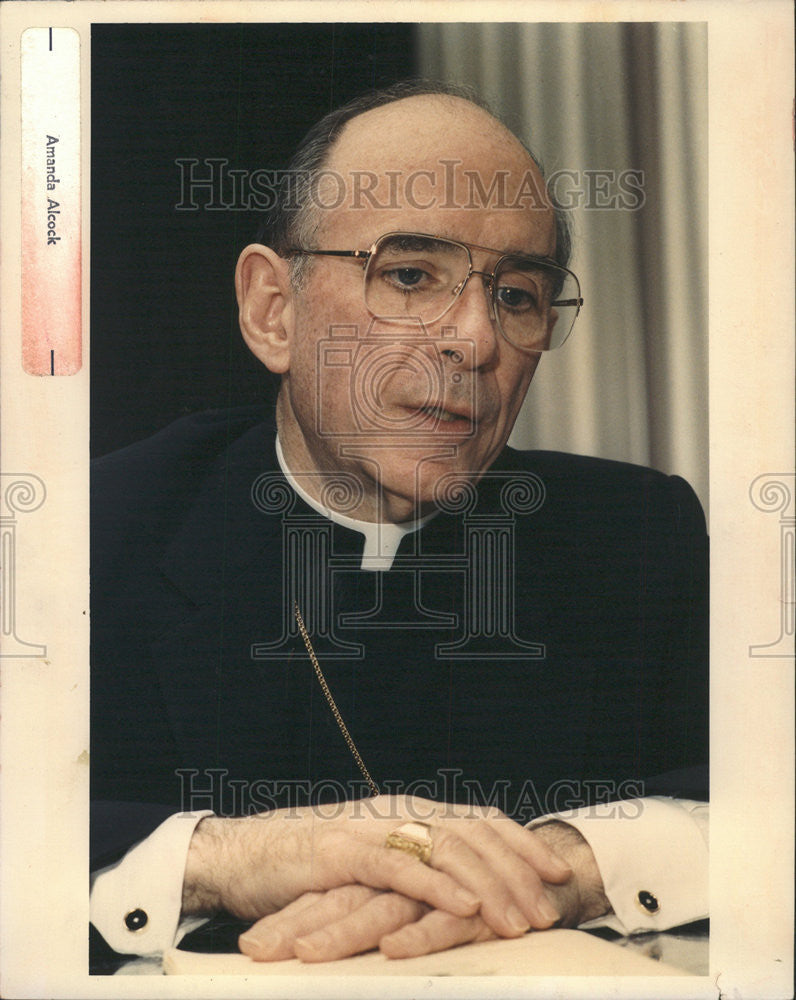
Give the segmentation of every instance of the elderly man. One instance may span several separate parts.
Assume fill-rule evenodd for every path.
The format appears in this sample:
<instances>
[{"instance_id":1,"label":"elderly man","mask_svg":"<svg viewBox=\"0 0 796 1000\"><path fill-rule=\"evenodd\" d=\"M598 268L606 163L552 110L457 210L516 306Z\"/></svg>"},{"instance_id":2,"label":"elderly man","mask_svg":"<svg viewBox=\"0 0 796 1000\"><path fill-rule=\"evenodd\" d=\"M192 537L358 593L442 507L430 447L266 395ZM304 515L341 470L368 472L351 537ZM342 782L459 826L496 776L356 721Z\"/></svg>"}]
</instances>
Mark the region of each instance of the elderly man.
<instances>
[{"instance_id":1,"label":"elderly man","mask_svg":"<svg viewBox=\"0 0 796 1000\"><path fill-rule=\"evenodd\" d=\"M562 216L550 203L538 165L519 141L484 109L452 92L406 86L374 95L329 115L304 140L263 240L242 251L236 275L241 330L252 352L281 382L274 420L244 409L192 418L99 463L94 489L92 760L94 858L91 921L110 947L121 953L155 954L212 915L228 914L251 924L239 946L256 959L327 960L377 947L390 957L412 956L470 941L598 920L623 930L658 929L706 916L706 828L695 767L706 757L705 534L699 504L683 481L617 463L505 448L541 355L566 339L582 302Z\"/></svg>"}]
</instances>

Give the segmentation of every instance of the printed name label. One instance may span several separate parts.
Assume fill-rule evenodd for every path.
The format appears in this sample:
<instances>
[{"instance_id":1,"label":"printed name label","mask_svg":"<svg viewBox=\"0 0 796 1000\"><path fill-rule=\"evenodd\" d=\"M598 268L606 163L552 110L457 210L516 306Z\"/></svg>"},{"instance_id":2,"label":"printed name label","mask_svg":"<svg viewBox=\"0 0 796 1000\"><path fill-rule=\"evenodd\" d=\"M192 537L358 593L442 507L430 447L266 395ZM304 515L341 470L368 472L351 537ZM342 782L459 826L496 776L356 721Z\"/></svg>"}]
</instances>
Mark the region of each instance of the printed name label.
<instances>
[{"instance_id":1,"label":"printed name label","mask_svg":"<svg viewBox=\"0 0 796 1000\"><path fill-rule=\"evenodd\" d=\"M71 375L80 370L82 361L81 242L80 47L78 32L71 28L27 28L21 36L21 151L22 271L21 275L22 359L24 371L34 375Z\"/></svg>"}]
</instances>

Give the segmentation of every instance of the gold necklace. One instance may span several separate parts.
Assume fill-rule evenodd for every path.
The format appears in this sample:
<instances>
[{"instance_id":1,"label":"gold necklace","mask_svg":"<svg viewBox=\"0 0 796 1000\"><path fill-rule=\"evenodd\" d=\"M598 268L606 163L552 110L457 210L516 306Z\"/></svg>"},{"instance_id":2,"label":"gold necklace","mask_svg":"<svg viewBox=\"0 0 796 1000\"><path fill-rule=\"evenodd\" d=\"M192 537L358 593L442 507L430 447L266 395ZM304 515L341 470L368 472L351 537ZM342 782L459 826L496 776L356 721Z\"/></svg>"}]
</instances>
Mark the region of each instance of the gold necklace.
<instances>
[{"instance_id":1,"label":"gold necklace","mask_svg":"<svg viewBox=\"0 0 796 1000\"><path fill-rule=\"evenodd\" d=\"M297 603L294 602L295 617L310 659L323 692L346 743L366 781L373 796L380 795L378 787L373 780L347 728L337 707L324 676L313 648Z\"/></svg>"}]
</instances>

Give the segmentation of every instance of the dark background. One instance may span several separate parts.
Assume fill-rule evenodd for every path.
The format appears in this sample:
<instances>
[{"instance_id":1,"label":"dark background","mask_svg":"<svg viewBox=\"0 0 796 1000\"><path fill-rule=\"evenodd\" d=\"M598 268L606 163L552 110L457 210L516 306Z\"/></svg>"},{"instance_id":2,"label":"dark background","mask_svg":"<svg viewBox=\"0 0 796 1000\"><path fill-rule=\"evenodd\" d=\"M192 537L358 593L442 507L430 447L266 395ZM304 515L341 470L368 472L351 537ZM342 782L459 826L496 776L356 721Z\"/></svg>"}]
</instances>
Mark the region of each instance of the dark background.
<instances>
[{"instance_id":1,"label":"dark background","mask_svg":"<svg viewBox=\"0 0 796 1000\"><path fill-rule=\"evenodd\" d=\"M239 332L233 282L238 252L255 237L259 220L256 211L207 210L208 194L196 193L197 211L176 210L181 194L179 158L197 158L196 176L207 176L206 158L226 158L230 171L284 168L302 135L323 114L358 94L416 74L414 28L411 24L301 24L250 25L93 25L92 30L91 400L91 454L101 455L153 433L176 417L199 410L273 398L276 383L245 348Z\"/></svg>"}]
</instances>

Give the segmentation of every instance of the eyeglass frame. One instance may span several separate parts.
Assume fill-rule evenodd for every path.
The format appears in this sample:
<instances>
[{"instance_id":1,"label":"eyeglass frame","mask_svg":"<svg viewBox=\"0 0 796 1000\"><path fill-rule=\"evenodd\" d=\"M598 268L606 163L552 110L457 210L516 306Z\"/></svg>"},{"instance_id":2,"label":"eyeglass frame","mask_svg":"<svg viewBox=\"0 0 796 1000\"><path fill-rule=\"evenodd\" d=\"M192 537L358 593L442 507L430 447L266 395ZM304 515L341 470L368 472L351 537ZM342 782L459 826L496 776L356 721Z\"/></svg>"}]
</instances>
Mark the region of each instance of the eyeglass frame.
<instances>
[{"instance_id":1,"label":"eyeglass frame","mask_svg":"<svg viewBox=\"0 0 796 1000\"><path fill-rule=\"evenodd\" d=\"M297 247L287 248L288 255L305 255L354 258L363 262L363 300L369 310L366 293L368 264L382 242L392 237L416 237L435 240L463 248L467 254L469 265L467 275L460 283L451 301L438 316L422 322L434 323L443 317L463 293L468 281L474 274L482 276L489 291L492 318L504 339L516 349L535 354L543 353L547 350L556 350L564 344L570 335L584 302L579 279L573 271L549 257L518 253L508 253L497 249L433 234L399 231L384 233L376 239L368 250L313 250ZM576 298L554 300L549 306L576 306L576 312L566 336L555 348L540 349L523 347L511 340L504 330L497 307L495 277L502 262L508 259L516 259L565 272L575 281L579 293ZM492 271L488 272L474 269L471 250L479 250L499 255Z\"/></svg>"}]
</instances>

